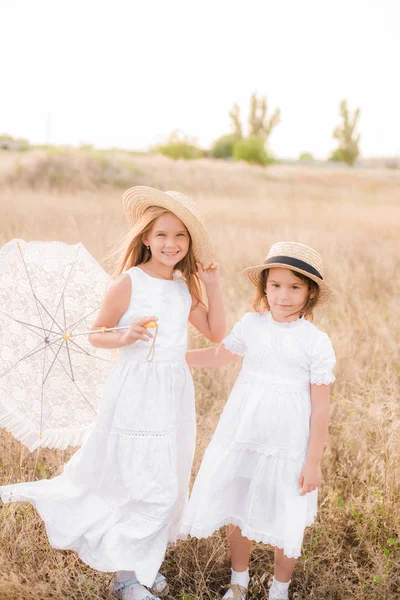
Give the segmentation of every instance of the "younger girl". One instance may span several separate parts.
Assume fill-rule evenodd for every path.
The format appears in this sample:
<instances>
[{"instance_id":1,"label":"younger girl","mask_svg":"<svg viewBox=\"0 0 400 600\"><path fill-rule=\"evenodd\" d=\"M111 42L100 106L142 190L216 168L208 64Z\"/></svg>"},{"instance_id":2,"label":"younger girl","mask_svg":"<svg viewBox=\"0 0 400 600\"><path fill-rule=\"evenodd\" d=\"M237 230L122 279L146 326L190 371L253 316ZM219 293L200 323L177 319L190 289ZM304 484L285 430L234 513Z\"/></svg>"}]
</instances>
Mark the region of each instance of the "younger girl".
<instances>
[{"instance_id":1,"label":"younger girl","mask_svg":"<svg viewBox=\"0 0 400 600\"><path fill-rule=\"evenodd\" d=\"M192 379L185 360L188 320L211 341L220 342L225 333L225 318L219 282L218 264L212 263L210 241L199 209L193 200L177 192L164 192L148 187L133 187L123 194L124 208L132 229L115 274L117 278L110 284L93 329L129 326L126 331L90 334L90 342L97 347L122 349L121 356L106 383L94 429L84 445L65 466L63 474L50 480L10 485L0 488L3 501L28 501L36 507L45 521L49 539L52 547L77 551L82 560L97 570L116 572L110 589L117 597L132 600L156 599L144 586L152 587L155 594L166 591L165 579L157 573L163 560L168 542L176 542L186 501L195 442L195 411ZM199 278L206 288L209 306L203 304Z\"/></svg>"},{"instance_id":2,"label":"younger girl","mask_svg":"<svg viewBox=\"0 0 400 600\"><path fill-rule=\"evenodd\" d=\"M187 360L190 367L214 367L227 364L238 356L244 356L243 367L222 414L213 438L205 454L184 519L182 531L197 537L207 537L227 523L232 565L231 584L224 598L245 599L249 581L248 565L253 540L273 545L275 549L275 573L269 595L270 600L287 599L290 580L296 559L300 554L305 527L313 523L317 510L317 489L321 480L321 459L328 428L329 386L334 380L332 369L336 362L329 338L311 323L314 308L327 302L331 293L323 278L323 265L321 256L308 246L291 242L283 242L273 245L263 265L247 268L245 274L256 287L255 313L246 313L219 347L187 352Z\"/></svg>"}]
</instances>

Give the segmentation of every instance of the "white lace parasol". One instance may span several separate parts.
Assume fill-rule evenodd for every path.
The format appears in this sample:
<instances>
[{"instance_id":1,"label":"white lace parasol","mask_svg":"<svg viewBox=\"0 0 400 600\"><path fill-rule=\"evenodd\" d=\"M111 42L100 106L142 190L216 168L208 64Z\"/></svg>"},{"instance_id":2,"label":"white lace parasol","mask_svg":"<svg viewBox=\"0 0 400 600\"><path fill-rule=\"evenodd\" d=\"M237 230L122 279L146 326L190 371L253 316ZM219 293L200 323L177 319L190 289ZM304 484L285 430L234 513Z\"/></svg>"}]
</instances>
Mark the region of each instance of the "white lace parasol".
<instances>
[{"instance_id":1,"label":"white lace parasol","mask_svg":"<svg viewBox=\"0 0 400 600\"><path fill-rule=\"evenodd\" d=\"M0 426L5 428L32 451L40 446L61 448L82 443L89 426L93 424L104 383L114 361L111 351L93 348L88 342L87 333L93 323L110 277L81 244L69 245L59 242L26 242L13 239L0 250Z\"/></svg>"}]
</instances>

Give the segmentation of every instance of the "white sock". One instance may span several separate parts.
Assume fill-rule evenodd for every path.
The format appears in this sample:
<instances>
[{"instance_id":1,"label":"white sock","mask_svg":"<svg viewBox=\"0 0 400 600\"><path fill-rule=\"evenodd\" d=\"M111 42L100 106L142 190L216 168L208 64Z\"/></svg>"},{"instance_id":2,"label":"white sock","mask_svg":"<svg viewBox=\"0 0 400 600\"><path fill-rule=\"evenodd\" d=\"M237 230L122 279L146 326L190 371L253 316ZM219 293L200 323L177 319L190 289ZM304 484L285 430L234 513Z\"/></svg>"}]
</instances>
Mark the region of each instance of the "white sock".
<instances>
[{"instance_id":1,"label":"white sock","mask_svg":"<svg viewBox=\"0 0 400 600\"><path fill-rule=\"evenodd\" d=\"M280 582L273 577L272 585L271 585L269 593L269 600L273 600L277 599L278 600L283 597L287 596L289 587L291 580L287 582Z\"/></svg>"},{"instance_id":2,"label":"white sock","mask_svg":"<svg viewBox=\"0 0 400 600\"><path fill-rule=\"evenodd\" d=\"M249 569L241 572L237 572L232 569L231 572L231 584L236 584L241 586L247 589L249 584ZM226 593L223 598L228 599L233 598L233 593L232 589L228 589Z\"/></svg>"}]
</instances>

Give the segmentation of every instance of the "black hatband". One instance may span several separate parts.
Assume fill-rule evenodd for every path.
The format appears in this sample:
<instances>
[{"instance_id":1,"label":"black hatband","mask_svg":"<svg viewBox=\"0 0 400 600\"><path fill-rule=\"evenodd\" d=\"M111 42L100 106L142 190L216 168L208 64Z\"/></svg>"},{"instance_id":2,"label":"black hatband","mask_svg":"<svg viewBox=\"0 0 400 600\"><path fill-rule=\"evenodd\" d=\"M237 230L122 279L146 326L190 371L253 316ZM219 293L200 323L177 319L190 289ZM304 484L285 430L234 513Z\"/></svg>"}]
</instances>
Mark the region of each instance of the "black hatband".
<instances>
[{"instance_id":1,"label":"black hatband","mask_svg":"<svg viewBox=\"0 0 400 600\"><path fill-rule=\"evenodd\" d=\"M266 260L264 264L267 265L273 263L277 263L291 266L302 270L323 280L323 278L319 271L312 266L310 264L299 259L287 256L273 256Z\"/></svg>"}]
</instances>

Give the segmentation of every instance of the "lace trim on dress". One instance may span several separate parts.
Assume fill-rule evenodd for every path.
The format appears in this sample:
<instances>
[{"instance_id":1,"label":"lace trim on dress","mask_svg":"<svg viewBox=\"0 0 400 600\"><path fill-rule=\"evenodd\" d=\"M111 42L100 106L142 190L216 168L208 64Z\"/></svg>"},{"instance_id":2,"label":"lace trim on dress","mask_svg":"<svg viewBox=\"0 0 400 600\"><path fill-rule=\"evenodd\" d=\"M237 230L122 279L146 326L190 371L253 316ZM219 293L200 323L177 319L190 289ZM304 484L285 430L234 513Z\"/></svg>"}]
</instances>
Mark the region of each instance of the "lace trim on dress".
<instances>
[{"instance_id":1,"label":"lace trim on dress","mask_svg":"<svg viewBox=\"0 0 400 600\"><path fill-rule=\"evenodd\" d=\"M311 384L320 385L326 385L330 384L334 382L336 378L335 377L332 373L320 374L313 373L310 378L310 382Z\"/></svg>"},{"instance_id":2,"label":"lace trim on dress","mask_svg":"<svg viewBox=\"0 0 400 600\"><path fill-rule=\"evenodd\" d=\"M224 344L225 348L231 352L233 354L239 355L240 356L244 356L243 345L244 344L235 342L229 335L228 337L222 340L222 344Z\"/></svg>"},{"instance_id":3,"label":"lace trim on dress","mask_svg":"<svg viewBox=\"0 0 400 600\"><path fill-rule=\"evenodd\" d=\"M297 461L305 459L306 455L306 451L293 450L284 448L268 447L263 444L261 444L254 442L235 442L231 445L231 450L237 452L242 452L247 450L255 452L264 455L264 456L281 457Z\"/></svg>"},{"instance_id":4,"label":"lace trim on dress","mask_svg":"<svg viewBox=\"0 0 400 600\"><path fill-rule=\"evenodd\" d=\"M113 427L110 432L111 435L118 435L132 437L165 437L170 435L176 432L176 428L173 427L165 430L152 431L148 430L131 430Z\"/></svg>"},{"instance_id":5,"label":"lace trim on dress","mask_svg":"<svg viewBox=\"0 0 400 600\"><path fill-rule=\"evenodd\" d=\"M243 536L251 540L261 543L268 544L283 550L285 555L289 558L298 558L301 553L301 546L288 548L284 543L282 539L268 534L257 532L246 525L240 518L229 517L221 520L216 523L211 527L207 528L197 527L190 527L190 525L183 524L181 531L181 535L190 535L197 538L208 538L222 527L227 525L231 525L239 527ZM314 509L307 517L305 525L307 527L313 525L317 513Z\"/></svg>"}]
</instances>

